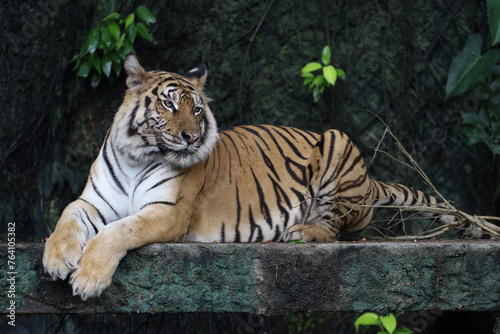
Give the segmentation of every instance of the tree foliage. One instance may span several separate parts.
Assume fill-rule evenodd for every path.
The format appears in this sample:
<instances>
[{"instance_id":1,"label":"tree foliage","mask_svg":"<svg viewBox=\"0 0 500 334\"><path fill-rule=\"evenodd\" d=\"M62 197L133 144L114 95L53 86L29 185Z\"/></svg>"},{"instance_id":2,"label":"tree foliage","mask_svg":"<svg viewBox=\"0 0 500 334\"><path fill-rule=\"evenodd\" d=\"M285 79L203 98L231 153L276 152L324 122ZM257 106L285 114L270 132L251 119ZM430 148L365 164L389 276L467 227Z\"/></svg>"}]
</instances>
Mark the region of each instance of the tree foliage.
<instances>
[{"instance_id":1,"label":"tree foliage","mask_svg":"<svg viewBox=\"0 0 500 334\"><path fill-rule=\"evenodd\" d=\"M499 75L500 65L497 65L500 59L500 49L494 47L500 40L499 32L500 20L500 0L488 0L488 18L491 37L491 47L482 55L483 39L478 33L470 36L464 48L453 60L448 75L445 98L447 99L472 90L476 86L481 83L484 88L485 95L480 100L479 111L461 113L465 126L464 130L470 145L485 142L494 154L500 154L500 79Z\"/></svg>"},{"instance_id":2,"label":"tree foliage","mask_svg":"<svg viewBox=\"0 0 500 334\"><path fill-rule=\"evenodd\" d=\"M70 62L76 62L73 70L77 71L77 78L90 79L90 86L94 89L98 86L103 76L111 80L113 71L117 78L121 73L126 55L130 53L136 53L133 46L137 33L149 42L154 42L153 36L146 25L156 22L156 18L146 6L140 6L133 12L124 17L117 12L113 12L100 21L97 26L92 28L89 33L85 42L80 49L79 53L74 56ZM140 21L136 20L136 15Z\"/></svg>"}]
</instances>

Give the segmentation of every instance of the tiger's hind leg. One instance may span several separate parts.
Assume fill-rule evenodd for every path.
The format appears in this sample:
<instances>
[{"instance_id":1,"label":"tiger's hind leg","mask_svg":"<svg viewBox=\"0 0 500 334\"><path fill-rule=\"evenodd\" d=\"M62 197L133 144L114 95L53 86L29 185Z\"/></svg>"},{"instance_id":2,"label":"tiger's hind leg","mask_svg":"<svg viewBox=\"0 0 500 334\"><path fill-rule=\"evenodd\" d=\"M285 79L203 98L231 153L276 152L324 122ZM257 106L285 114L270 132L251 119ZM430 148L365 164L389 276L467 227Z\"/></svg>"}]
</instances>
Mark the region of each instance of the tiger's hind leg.
<instances>
[{"instance_id":1,"label":"tiger's hind leg","mask_svg":"<svg viewBox=\"0 0 500 334\"><path fill-rule=\"evenodd\" d=\"M372 212L371 208L359 205L364 203L368 195L370 184L365 165L358 149L346 135L336 130L331 130L324 133L313 149L307 165L307 174L308 186L305 200L302 204L302 211L304 215L302 223L293 226L288 229L288 240L301 239L306 241L329 242L337 240L341 231L347 229L351 231L361 229L367 226L371 220Z\"/></svg>"}]
</instances>

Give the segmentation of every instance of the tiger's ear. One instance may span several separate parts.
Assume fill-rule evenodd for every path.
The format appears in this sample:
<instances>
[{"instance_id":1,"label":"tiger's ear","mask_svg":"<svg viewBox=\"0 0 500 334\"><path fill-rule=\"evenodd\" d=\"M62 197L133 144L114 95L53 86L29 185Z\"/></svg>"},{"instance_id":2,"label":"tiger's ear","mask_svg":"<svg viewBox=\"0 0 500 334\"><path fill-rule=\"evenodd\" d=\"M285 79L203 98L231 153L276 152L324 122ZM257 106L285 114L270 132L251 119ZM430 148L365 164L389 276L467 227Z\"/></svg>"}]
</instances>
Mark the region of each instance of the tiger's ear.
<instances>
[{"instance_id":1,"label":"tiger's ear","mask_svg":"<svg viewBox=\"0 0 500 334\"><path fill-rule=\"evenodd\" d=\"M146 82L149 77L148 73L147 73L139 63L136 57L133 53L129 53L126 57L124 64L124 68L127 75L126 85L131 89Z\"/></svg>"},{"instance_id":2,"label":"tiger's ear","mask_svg":"<svg viewBox=\"0 0 500 334\"><path fill-rule=\"evenodd\" d=\"M202 88L205 82L207 75L207 69L206 65L203 64L198 67L191 70L184 75L187 78L198 88Z\"/></svg>"}]
</instances>

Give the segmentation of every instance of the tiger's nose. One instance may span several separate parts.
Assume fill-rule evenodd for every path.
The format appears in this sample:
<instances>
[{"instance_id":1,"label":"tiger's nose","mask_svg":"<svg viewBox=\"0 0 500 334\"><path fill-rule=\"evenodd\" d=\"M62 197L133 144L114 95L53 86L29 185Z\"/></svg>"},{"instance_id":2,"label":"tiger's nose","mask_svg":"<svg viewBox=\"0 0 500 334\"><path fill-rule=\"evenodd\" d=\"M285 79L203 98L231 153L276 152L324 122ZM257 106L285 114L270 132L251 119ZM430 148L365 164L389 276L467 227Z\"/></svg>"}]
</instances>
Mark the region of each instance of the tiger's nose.
<instances>
[{"instance_id":1,"label":"tiger's nose","mask_svg":"<svg viewBox=\"0 0 500 334\"><path fill-rule=\"evenodd\" d=\"M195 141L199 139L199 135L198 134L194 134L190 132L181 131L180 135L183 140L187 143L189 144L193 144Z\"/></svg>"}]
</instances>

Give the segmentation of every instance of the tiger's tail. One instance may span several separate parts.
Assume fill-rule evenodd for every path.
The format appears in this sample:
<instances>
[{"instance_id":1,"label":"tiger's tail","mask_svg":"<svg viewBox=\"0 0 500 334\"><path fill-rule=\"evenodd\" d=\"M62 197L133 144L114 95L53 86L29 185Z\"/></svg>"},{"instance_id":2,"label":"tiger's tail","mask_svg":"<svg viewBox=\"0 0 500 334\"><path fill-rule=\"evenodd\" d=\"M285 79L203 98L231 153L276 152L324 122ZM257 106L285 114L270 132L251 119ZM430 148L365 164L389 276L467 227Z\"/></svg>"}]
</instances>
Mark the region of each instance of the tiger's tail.
<instances>
[{"instance_id":1,"label":"tiger's tail","mask_svg":"<svg viewBox=\"0 0 500 334\"><path fill-rule=\"evenodd\" d=\"M435 207L439 207L442 202L435 197L427 194L423 192L401 184L389 183L370 179L370 192L372 195L373 201L372 205L376 206L412 206ZM457 220L455 216L451 215L444 215L427 211L421 214L422 216L434 218L443 223L452 223Z\"/></svg>"}]
</instances>

